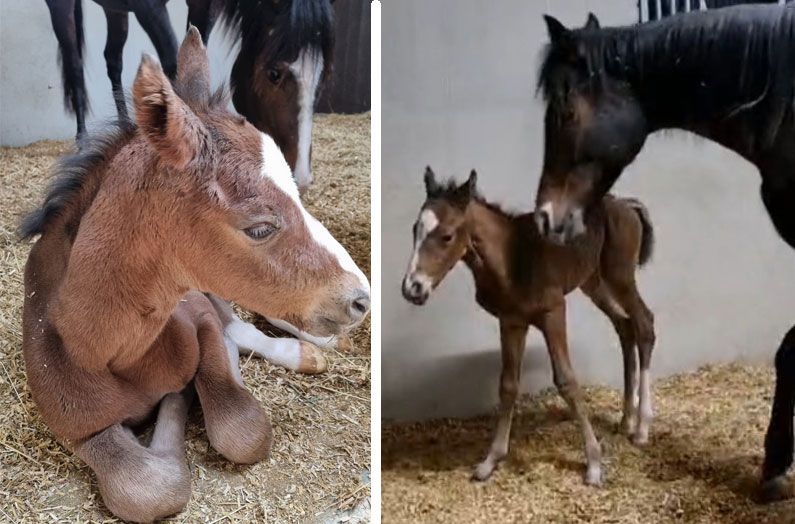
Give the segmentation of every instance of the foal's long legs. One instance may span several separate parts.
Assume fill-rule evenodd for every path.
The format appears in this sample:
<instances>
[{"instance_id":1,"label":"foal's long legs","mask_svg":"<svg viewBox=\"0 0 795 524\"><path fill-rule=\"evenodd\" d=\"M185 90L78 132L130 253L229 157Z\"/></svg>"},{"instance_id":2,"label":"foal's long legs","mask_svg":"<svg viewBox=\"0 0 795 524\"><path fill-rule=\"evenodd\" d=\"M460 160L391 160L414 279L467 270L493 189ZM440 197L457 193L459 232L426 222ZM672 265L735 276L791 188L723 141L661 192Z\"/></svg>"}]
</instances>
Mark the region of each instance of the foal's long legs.
<instances>
[{"instance_id":1,"label":"foal's long legs","mask_svg":"<svg viewBox=\"0 0 795 524\"><path fill-rule=\"evenodd\" d=\"M123 51L128 35L128 11L115 11L104 8L107 24L107 37L104 52L108 76L110 80L117 112L120 120L129 120L121 78L123 66Z\"/></svg>"},{"instance_id":2,"label":"foal's long legs","mask_svg":"<svg viewBox=\"0 0 795 524\"><path fill-rule=\"evenodd\" d=\"M496 468L498 464L508 453L511 425L515 401L517 397L521 372L522 359L528 328L527 324L513 324L501 319L500 324L502 359L502 372L499 387L500 405L498 422L493 441L485 460L478 465L473 473L473 477L478 480L486 480Z\"/></svg>"},{"instance_id":3,"label":"foal's long legs","mask_svg":"<svg viewBox=\"0 0 795 524\"><path fill-rule=\"evenodd\" d=\"M638 397L638 360L634 326L624 311L617 305L608 288L596 277L591 279L582 286L582 290L591 300L610 320L619 338L623 358L624 374L624 393L623 412L621 427L625 434L632 436L636 430L639 395Z\"/></svg>"},{"instance_id":4,"label":"foal's long legs","mask_svg":"<svg viewBox=\"0 0 795 524\"><path fill-rule=\"evenodd\" d=\"M272 438L272 431L269 417L260 404L243 386L237 373L233 369L218 320L207 318L196 328L201 357L195 379L195 386L202 406L207 434L211 445L222 455L233 462L247 464L257 462L267 457L270 451Z\"/></svg>"},{"instance_id":5,"label":"foal's long legs","mask_svg":"<svg viewBox=\"0 0 795 524\"><path fill-rule=\"evenodd\" d=\"M593 485L601 485L601 448L590 422L588 416L582 393L573 371L569 357L566 332L565 305L562 301L561 305L547 313L537 323L545 338L552 364L555 384L559 392L575 415L581 427L584 439L587 468L584 478L586 484Z\"/></svg>"},{"instance_id":6,"label":"foal's long legs","mask_svg":"<svg viewBox=\"0 0 795 524\"><path fill-rule=\"evenodd\" d=\"M151 444L148 448L141 445L129 429L119 424L111 426L76 446L75 453L87 463L96 474L101 495L105 504L113 514L123 519L138 522L149 522L181 511L187 504L190 494L190 476L185 456L184 430L188 409L192 395L173 393L165 396L161 402Z\"/></svg>"}]
</instances>

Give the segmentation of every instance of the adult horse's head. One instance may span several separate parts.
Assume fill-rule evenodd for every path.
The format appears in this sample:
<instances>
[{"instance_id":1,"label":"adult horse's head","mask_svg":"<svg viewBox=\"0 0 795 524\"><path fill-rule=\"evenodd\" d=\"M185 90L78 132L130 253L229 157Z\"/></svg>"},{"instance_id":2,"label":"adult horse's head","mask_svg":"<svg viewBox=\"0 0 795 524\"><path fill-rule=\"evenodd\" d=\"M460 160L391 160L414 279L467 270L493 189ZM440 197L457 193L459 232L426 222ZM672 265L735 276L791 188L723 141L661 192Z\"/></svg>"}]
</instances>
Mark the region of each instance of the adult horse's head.
<instances>
[{"instance_id":1,"label":"adult horse's head","mask_svg":"<svg viewBox=\"0 0 795 524\"><path fill-rule=\"evenodd\" d=\"M418 218L413 227L414 244L409 266L403 280L402 291L405 299L417 305L424 304L432 292L441 282L458 261L464 257L471 244L470 232L467 227L467 210L476 192L477 173L472 170L467 181L460 186L449 183L445 186L438 183L431 168L427 166L424 177L426 192L426 199L421 208Z\"/></svg>"},{"instance_id":2,"label":"adult horse's head","mask_svg":"<svg viewBox=\"0 0 795 524\"><path fill-rule=\"evenodd\" d=\"M233 101L236 109L258 128L272 136L292 169L299 188L304 189L312 182L310 162L312 125L315 101L322 81L330 75L333 42L333 20L331 3L327 0L294 0L290 1L266 0L256 2L238 0L227 2L226 20L232 28L240 33L240 50L232 70Z\"/></svg>"},{"instance_id":3,"label":"adult horse's head","mask_svg":"<svg viewBox=\"0 0 795 524\"><path fill-rule=\"evenodd\" d=\"M601 30L596 17L591 13L585 26L575 30L568 29L551 16L545 16L550 40L539 74L538 84L547 104L545 118L545 149L543 169L536 197L536 220L541 234L559 243L565 242L585 231L585 215L609 190L624 168L639 153L647 134L646 120L634 93L627 83L610 75L606 66L604 48L618 42L608 37L611 29Z\"/></svg>"},{"instance_id":4,"label":"adult horse's head","mask_svg":"<svg viewBox=\"0 0 795 524\"><path fill-rule=\"evenodd\" d=\"M207 55L197 29L191 28L179 53L177 78L173 87L159 65L150 58L143 58L134 83L133 95L139 132L146 139L131 143L118 155L129 155L130 170L136 161L148 165L138 184L142 200L136 207L135 218L160 244L170 246L162 263L179 270L173 277L183 287L202 290L236 302L263 315L283 319L312 334L326 337L351 327L365 318L370 306L369 283L343 247L303 207L288 164L273 139L242 119L226 111L223 97L211 95ZM114 200L122 207L126 198L136 198L134 193ZM83 222L80 230L97 225Z\"/></svg>"}]
</instances>

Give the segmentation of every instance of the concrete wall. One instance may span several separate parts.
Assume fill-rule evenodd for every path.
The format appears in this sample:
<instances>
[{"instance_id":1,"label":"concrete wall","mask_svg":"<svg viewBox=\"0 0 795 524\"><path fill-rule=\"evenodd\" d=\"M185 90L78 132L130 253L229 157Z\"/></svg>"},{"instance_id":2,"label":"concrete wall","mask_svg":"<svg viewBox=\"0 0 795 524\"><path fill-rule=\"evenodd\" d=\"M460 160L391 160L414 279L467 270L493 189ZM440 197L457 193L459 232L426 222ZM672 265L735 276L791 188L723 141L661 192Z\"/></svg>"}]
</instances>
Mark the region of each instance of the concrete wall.
<instances>
[{"instance_id":1,"label":"concrete wall","mask_svg":"<svg viewBox=\"0 0 795 524\"><path fill-rule=\"evenodd\" d=\"M411 228L424 197L421 175L427 163L443 176L454 174L461 180L475 166L483 194L514 209L531 209L542 161L542 102L534 96L535 71L546 34L541 15L547 11L569 25L583 25L588 10L595 11L604 25L633 23L638 15L635 0L500 1L464 0L387 0L383 7L383 153L382 193L383 210L383 417L404 419L471 415L495 407L500 363L497 321L474 305L474 286L467 270L459 264L422 309L403 301L399 287L411 250ZM758 196L759 177L754 168L729 151L684 133L654 135L614 189L619 194L640 197L649 207L658 232L657 254L640 276L641 291L656 315L658 340L652 370L657 377L707 364L742 359L770 361L781 336L795 319L795 254L776 237ZM569 301L569 327L574 367L583 383L621 384L621 360L617 340L606 319L576 291ZM551 369L539 334L531 331L524 363L523 392L551 386Z\"/></svg>"},{"instance_id":2,"label":"concrete wall","mask_svg":"<svg viewBox=\"0 0 795 524\"><path fill-rule=\"evenodd\" d=\"M0 5L0 48L2 55L0 62L0 145L21 146L37 140L73 138L76 131L76 120L64 110L60 71L57 59L57 41L53 32L46 3L42 0L1 0ZM85 78L93 111L88 118L87 124L89 131L101 122L116 115L103 55L107 30L104 11L92 0L82 0L86 35L85 66ZM153 45L131 13L129 24L129 34L124 53L123 84L129 91L143 51L157 56ZM230 55L228 42L217 28L211 35L209 46L211 69L214 87L227 79L235 55ZM187 17L187 6L184 0L175 0L166 4L179 42L184 36Z\"/></svg>"}]
</instances>

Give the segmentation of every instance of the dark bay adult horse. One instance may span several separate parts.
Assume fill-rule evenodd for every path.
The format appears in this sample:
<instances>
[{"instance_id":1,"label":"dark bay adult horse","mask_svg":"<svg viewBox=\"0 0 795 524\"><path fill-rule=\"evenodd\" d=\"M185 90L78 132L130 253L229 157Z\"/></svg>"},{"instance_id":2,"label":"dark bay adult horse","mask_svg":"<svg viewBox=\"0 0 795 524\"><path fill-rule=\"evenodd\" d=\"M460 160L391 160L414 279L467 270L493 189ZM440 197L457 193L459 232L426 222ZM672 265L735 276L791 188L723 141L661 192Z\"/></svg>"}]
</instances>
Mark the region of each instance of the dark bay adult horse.
<instances>
[{"instance_id":1,"label":"dark bay adult horse","mask_svg":"<svg viewBox=\"0 0 795 524\"><path fill-rule=\"evenodd\" d=\"M732 149L757 167L761 175L761 197L779 235L795 249L795 66L795 9L777 6L739 6L680 15L644 25L603 29L591 13L584 28L569 30L552 17L545 17L551 42L539 72L539 86L546 101L544 166L536 198L540 231L549 237L564 242L586 230L585 216L600 201L643 146L647 136L654 131L671 128L688 130ZM786 335L777 353L775 398L765 442L766 454L762 471L762 498L773 499L792 495L784 474L793 462L793 409L795 405L795 326Z\"/></svg>"},{"instance_id":2,"label":"dark bay adult horse","mask_svg":"<svg viewBox=\"0 0 795 524\"><path fill-rule=\"evenodd\" d=\"M333 18L330 0L186 0L188 5L188 24L198 27L205 45L217 20L221 20L240 47L231 74L234 107L257 128L273 137L292 169L299 187L303 190L312 182L310 165L312 122L316 97L323 80L329 76L333 45ZM177 42L165 5L168 0L95 0L104 9L108 30L104 55L119 117L126 120L128 116L121 78L123 49L127 38L129 12L133 13L155 46L165 73L173 80L176 73ZM85 132L85 117L89 104L83 76L83 54L84 40L82 0L46 0L60 49L65 107L76 115L78 141Z\"/></svg>"}]
</instances>

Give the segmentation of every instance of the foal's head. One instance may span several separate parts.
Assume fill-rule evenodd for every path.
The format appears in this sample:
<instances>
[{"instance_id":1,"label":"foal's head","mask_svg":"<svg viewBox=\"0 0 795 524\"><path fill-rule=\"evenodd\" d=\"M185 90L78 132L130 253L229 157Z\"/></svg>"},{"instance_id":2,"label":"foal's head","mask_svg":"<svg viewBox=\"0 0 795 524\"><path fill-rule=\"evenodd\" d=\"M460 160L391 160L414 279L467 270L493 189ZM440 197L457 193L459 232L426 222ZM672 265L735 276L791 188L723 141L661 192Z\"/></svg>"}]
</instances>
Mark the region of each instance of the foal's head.
<instances>
[{"instance_id":1,"label":"foal's head","mask_svg":"<svg viewBox=\"0 0 795 524\"><path fill-rule=\"evenodd\" d=\"M427 166L424 177L427 198L421 208L418 218L413 227L414 246L409 265L403 280L402 290L405 299L420 306L426 302L432 290L436 288L447 274L466 253L471 243L467 220L467 211L476 191L477 173L472 169L468 180L458 187L453 184L439 185L431 168Z\"/></svg>"},{"instance_id":2,"label":"foal's head","mask_svg":"<svg viewBox=\"0 0 795 524\"><path fill-rule=\"evenodd\" d=\"M241 46L231 74L236 109L245 116L259 129L271 135L284 154L301 189L306 188L312 180L310 163L312 124L316 97L323 79L329 75L333 41L333 23L332 8L329 0L296 0L288 1L268 0L257 2L237 0L227 3L227 20L240 32Z\"/></svg>"},{"instance_id":3,"label":"foal's head","mask_svg":"<svg viewBox=\"0 0 795 524\"><path fill-rule=\"evenodd\" d=\"M643 145L647 132L646 120L639 104L629 85L620 78L611 77L608 70L622 65L605 63L611 52L608 46L617 45L611 37L611 29L601 30L595 16L591 14L583 29L569 30L551 16L545 17L550 40L546 56L539 73L539 85L547 104L545 119L545 152L543 170L536 198L536 221L541 234L559 243L565 242L585 231L584 214L607 193L626 165L630 163Z\"/></svg>"},{"instance_id":4,"label":"foal's head","mask_svg":"<svg viewBox=\"0 0 795 524\"><path fill-rule=\"evenodd\" d=\"M177 269L181 285L218 295L267 316L283 319L316 336L335 334L360 322L370 309L369 283L343 247L303 207L288 164L272 138L253 127L244 119L226 112L224 101L210 95L208 58L197 29L191 27L179 52L177 78L173 87L158 64L145 55L132 88L139 133L146 138L146 152L128 146L129 161L146 163L144 194L160 195L159 206L143 204L128 219L157 225L151 233L161 245L173 245L173 259L161 261Z\"/></svg>"}]
</instances>

